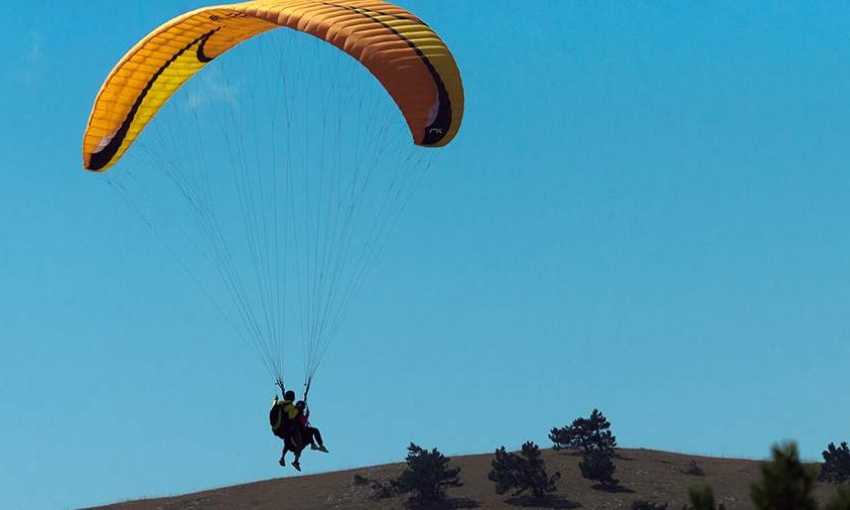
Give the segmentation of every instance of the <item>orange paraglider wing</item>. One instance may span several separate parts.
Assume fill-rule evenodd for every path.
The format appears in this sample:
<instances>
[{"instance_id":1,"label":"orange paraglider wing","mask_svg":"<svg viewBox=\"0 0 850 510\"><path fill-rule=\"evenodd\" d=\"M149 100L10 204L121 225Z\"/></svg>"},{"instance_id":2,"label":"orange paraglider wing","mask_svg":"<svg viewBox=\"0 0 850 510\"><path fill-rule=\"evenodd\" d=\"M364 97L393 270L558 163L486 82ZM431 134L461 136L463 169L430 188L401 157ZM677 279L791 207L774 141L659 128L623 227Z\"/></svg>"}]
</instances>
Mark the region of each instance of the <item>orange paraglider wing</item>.
<instances>
[{"instance_id":1,"label":"orange paraglider wing","mask_svg":"<svg viewBox=\"0 0 850 510\"><path fill-rule=\"evenodd\" d=\"M203 8L179 16L157 28L133 47L119 62L105 80L94 102L83 141L83 159L86 170L104 171L119 160L165 102L188 80L213 59L247 39L273 29L284 27L307 33L331 43L362 63L381 83L399 107L417 145L439 147L451 142L460 127L464 105L463 89L458 68L447 46L431 28L411 13L391 3L374 0L257 0L247 2Z\"/></svg>"}]
</instances>

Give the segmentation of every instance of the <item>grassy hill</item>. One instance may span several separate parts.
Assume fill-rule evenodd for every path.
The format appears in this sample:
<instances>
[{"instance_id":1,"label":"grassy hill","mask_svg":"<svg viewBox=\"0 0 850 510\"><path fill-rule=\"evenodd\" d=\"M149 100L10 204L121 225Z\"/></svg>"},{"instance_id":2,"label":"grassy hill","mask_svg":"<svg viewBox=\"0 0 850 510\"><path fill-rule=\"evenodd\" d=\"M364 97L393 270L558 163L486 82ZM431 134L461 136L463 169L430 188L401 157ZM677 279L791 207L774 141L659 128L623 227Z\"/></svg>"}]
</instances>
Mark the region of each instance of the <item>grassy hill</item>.
<instances>
[{"instance_id":1,"label":"grassy hill","mask_svg":"<svg viewBox=\"0 0 850 510\"><path fill-rule=\"evenodd\" d=\"M549 472L561 471L562 476L558 483L557 498L542 505L508 496L500 496L495 493L493 483L487 479L493 454L452 457L450 465L460 467L462 487L450 489L448 502L439 508L517 509L522 508L572 508L601 509L630 508L632 501L640 499L669 503L669 510L679 510L687 501L688 487L706 484L712 485L718 503L723 502L729 510L753 508L749 495L750 485L761 479L760 462L751 460L704 457L640 449L618 449L616 477L624 488L616 493L594 489L592 482L581 477L578 465L580 457L564 451L544 450L543 455ZM372 510L405 508L405 496L377 500L372 498L372 488L354 482L355 475L383 481L396 476L403 470L405 464L399 463L312 475L282 478L177 496L124 502L98 508L125 510L159 509L168 510L195 509L284 509L301 510L324 509L355 509ZM819 483L814 494L822 504L834 495L835 487ZM693 460L706 472L703 477L683 473Z\"/></svg>"}]
</instances>

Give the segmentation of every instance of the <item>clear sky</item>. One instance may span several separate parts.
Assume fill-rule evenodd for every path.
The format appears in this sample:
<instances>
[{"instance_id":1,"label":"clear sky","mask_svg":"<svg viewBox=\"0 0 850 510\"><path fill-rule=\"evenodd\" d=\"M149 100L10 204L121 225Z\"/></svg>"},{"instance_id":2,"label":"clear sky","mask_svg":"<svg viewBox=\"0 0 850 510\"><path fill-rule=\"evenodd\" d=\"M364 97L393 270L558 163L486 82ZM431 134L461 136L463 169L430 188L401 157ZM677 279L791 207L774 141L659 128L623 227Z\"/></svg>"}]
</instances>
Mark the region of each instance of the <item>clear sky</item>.
<instances>
[{"instance_id":1,"label":"clear sky","mask_svg":"<svg viewBox=\"0 0 850 510\"><path fill-rule=\"evenodd\" d=\"M838 2L525 2L407 1L402 3L431 24L451 47L463 74L468 105L462 129L411 201L322 366L311 403L332 454L305 454L305 474L402 460L410 441L454 455L515 448L528 438L548 447L547 432L599 407L610 419L620 445L713 455L762 458L776 440L797 439L806 458L815 459L829 441L849 440L850 410L845 402L850 351L850 130L849 4ZM0 508L64 508L191 491L294 474L277 466L279 443L269 432L265 413L274 390L259 360L232 332L176 263L110 190L81 168L80 141L92 100L108 70L132 44L161 22L200 4L185 0L11 2L2 13L0 89Z\"/></svg>"}]
</instances>

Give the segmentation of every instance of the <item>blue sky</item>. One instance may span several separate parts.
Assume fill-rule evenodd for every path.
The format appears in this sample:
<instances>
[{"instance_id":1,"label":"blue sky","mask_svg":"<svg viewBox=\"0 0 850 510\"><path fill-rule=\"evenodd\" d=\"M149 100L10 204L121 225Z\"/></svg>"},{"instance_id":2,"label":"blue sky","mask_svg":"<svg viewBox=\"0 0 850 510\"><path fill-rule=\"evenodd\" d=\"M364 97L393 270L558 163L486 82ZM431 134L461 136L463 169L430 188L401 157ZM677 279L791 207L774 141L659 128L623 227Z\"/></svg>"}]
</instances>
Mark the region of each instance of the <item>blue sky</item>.
<instances>
[{"instance_id":1,"label":"blue sky","mask_svg":"<svg viewBox=\"0 0 850 510\"><path fill-rule=\"evenodd\" d=\"M517 447L528 438L547 446L546 432L598 407L610 418L620 445L760 459L777 440L797 439L806 458L815 459L828 442L846 440L850 414L843 391L850 348L850 209L848 71L850 6L837 2L652 3L582 2L484 3L412 0L403 3L439 31L452 49L463 75L468 107L459 138L436 159L433 172L417 190L323 364L311 402L332 454L305 456L305 473L400 461L410 441L454 455ZM268 433L266 410L274 389L257 357L239 341L183 271L109 188L81 169L80 142L91 102L108 70L132 44L162 21L199 5L186 1L154 0L136 3L88 2L15 3L5 8L0 36L5 58L0 70L0 318L0 508L67 508L293 475L277 467L278 441Z\"/></svg>"}]
</instances>

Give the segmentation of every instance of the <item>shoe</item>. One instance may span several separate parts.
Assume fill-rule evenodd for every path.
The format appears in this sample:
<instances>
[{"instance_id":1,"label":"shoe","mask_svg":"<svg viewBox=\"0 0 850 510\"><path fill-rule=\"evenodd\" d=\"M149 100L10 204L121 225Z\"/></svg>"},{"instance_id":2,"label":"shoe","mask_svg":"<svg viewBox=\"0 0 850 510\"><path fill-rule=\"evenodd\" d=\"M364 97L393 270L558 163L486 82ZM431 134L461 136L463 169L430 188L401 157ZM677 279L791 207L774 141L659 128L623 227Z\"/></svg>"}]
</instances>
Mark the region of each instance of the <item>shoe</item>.
<instances>
[{"instance_id":1,"label":"shoe","mask_svg":"<svg viewBox=\"0 0 850 510\"><path fill-rule=\"evenodd\" d=\"M293 460L292 465L296 470L300 472L301 470L300 464L299 461L294 461Z\"/></svg>"},{"instance_id":2,"label":"shoe","mask_svg":"<svg viewBox=\"0 0 850 510\"><path fill-rule=\"evenodd\" d=\"M319 450L321 449L314 444L311 444L311 450Z\"/></svg>"},{"instance_id":3,"label":"shoe","mask_svg":"<svg viewBox=\"0 0 850 510\"><path fill-rule=\"evenodd\" d=\"M284 457L279 460L279 465L281 466L285 466L286 464Z\"/></svg>"},{"instance_id":4,"label":"shoe","mask_svg":"<svg viewBox=\"0 0 850 510\"><path fill-rule=\"evenodd\" d=\"M317 449L316 447L317 450L323 452L328 453L328 451L325 447L324 445L320 445Z\"/></svg>"}]
</instances>

